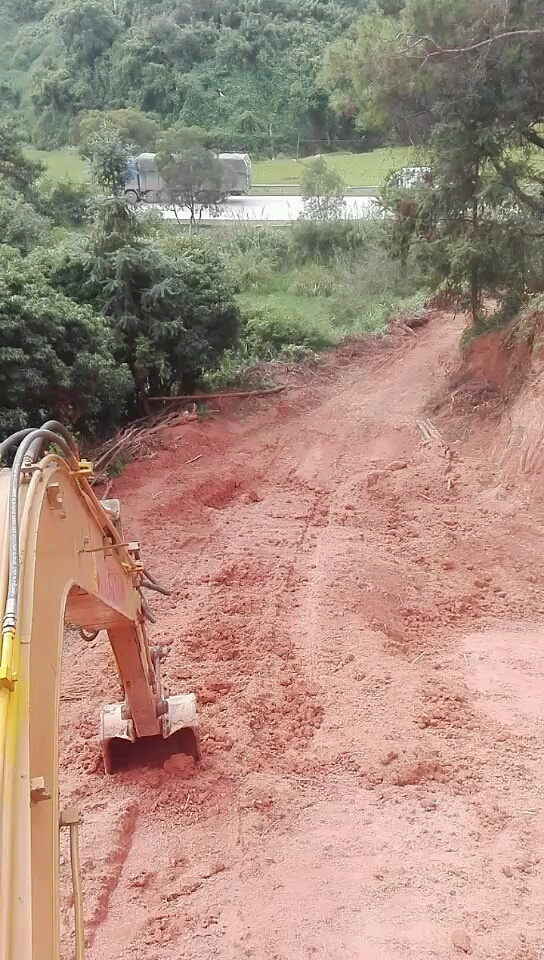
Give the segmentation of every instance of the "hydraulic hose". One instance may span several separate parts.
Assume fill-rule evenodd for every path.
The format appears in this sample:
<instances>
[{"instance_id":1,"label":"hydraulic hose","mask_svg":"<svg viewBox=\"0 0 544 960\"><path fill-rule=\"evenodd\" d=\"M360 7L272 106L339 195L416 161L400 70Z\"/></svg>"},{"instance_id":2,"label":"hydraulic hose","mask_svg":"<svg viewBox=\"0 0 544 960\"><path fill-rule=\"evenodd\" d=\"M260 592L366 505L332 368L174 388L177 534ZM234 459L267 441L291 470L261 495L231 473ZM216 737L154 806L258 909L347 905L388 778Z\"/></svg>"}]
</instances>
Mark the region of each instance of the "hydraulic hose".
<instances>
[{"instance_id":1,"label":"hydraulic hose","mask_svg":"<svg viewBox=\"0 0 544 960\"><path fill-rule=\"evenodd\" d=\"M171 590L165 587L151 575L147 569L143 569L143 574L146 580L140 585L146 587L166 596L171 596Z\"/></svg>"},{"instance_id":2,"label":"hydraulic hose","mask_svg":"<svg viewBox=\"0 0 544 960\"><path fill-rule=\"evenodd\" d=\"M66 427L58 421L54 420L50 420L43 424L40 430L52 431L64 440L76 458L79 458L78 448L73 438ZM24 466L34 463L40 459L49 444L43 436L32 440L27 450L24 460Z\"/></svg>"},{"instance_id":3,"label":"hydraulic hose","mask_svg":"<svg viewBox=\"0 0 544 960\"><path fill-rule=\"evenodd\" d=\"M72 465L77 467L77 459L65 439L51 430L40 428L31 432L22 439L17 450L13 463L10 481L9 500L9 564L8 587L2 629L2 639L9 644L8 633L15 630L16 625L18 598L20 549L19 540L19 484L21 470L24 464L25 456L32 445L38 440L45 440L59 446L64 456Z\"/></svg>"},{"instance_id":4,"label":"hydraulic hose","mask_svg":"<svg viewBox=\"0 0 544 960\"><path fill-rule=\"evenodd\" d=\"M19 442L31 433L33 433L36 428L27 428L16 432L0 443L0 464L4 461L12 447L16 446Z\"/></svg>"},{"instance_id":5,"label":"hydraulic hose","mask_svg":"<svg viewBox=\"0 0 544 960\"><path fill-rule=\"evenodd\" d=\"M18 712L18 704L19 688L17 683L12 691L7 687L0 688L0 856L4 864L10 864L13 839L11 827L14 803L15 756L17 737L19 733ZM7 956L7 939L9 935L9 926L8 919L11 900L10 871L3 869L0 873L0 956ZM15 638L15 631L9 631L2 646L2 668L19 670L19 650ZM37 472L31 479L21 520L21 538L24 545L27 538L31 505L38 486L39 476ZM23 567L25 561L23 553Z\"/></svg>"}]
</instances>

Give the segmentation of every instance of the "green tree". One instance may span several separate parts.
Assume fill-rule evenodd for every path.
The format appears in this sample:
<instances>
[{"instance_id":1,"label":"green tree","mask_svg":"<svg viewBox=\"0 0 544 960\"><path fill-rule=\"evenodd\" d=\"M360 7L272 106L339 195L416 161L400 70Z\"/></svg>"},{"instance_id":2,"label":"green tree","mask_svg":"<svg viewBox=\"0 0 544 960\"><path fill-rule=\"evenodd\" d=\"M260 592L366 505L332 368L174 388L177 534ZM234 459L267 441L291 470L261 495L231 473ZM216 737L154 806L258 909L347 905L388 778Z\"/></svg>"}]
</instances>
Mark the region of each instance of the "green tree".
<instances>
[{"instance_id":1,"label":"green tree","mask_svg":"<svg viewBox=\"0 0 544 960\"><path fill-rule=\"evenodd\" d=\"M45 167L41 162L29 160L24 154L20 138L14 121L4 119L0 124L0 180L28 200L33 199L35 183L38 176L44 172Z\"/></svg>"},{"instance_id":2,"label":"green tree","mask_svg":"<svg viewBox=\"0 0 544 960\"><path fill-rule=\"evenodd\" d=\"M308 165L302 184L303 214L304 219L320 221L337 220L343 216L345 209L345 183L339 173L329 168L325 160L322 156L311 161Z\"/></svg>"},{"instance_id":3,"label":"green tree","mask_svg":"<svg viewBox=\"0 0 544 960\"><path fill-rule=\"evenodd\" d=\"M55 226L74 227L80 226L88 219L91 200L91 186L85 182L79 183L67 178L58 181L50 178L44 178L39 181L38 196L36 202L36 206L39 212L48 218Z\"/></svg>"},{"instance_id":4,"label":"green tree","mask_svg":"<svg viewBox=\"0 0 544 960\"><path fill-rule=\"evenodd\" d=\"M95 70L96 63L110 48L120 29L121 25L109 7L98 0L71 0L70 4L61 5L56 12L56 20L59 36L66 49L71 63L76 70L86 69Z\"/></svg>"},{"instance_id":5,"label":"green tree","mask_svg":"<svg viewBox=\"0 0 544 960\"><path fill-rule=\"evenodd\" d=\"M46 240L50 226L50 221L45 217L39 214L33 205L24 200L22 195L9 192L0 193L0 244L7 245L18 249L22 254L26 254L35 247Z\"/></svg>"},{"instance_id":6,"label":"green tree","mask_svg":"<svg viewBox=\"0 0 544 960\"><path fill-rule=\"evenodd\" d=\"M90 136L86 145L85 155L90 164L91 175L95 182L112 194L122 194L127 178L127 169L128 161L135 151L134 145L124 142L119 132L106 123L100 130Z\"/></svg>"},{"instance_id":7,"label":"green tree","mask_svg":"<svg viewBox=\"0 0 544 960\"><path fill-rule=\"evenodd\" d=\"M544 76L544 30L540 27L542 10L540 0L522 0L503 9L484 0L469 4L467 0L409 0L396 18L363 17L354 39L340 42L331 53L328 69L335 96L349 97L360 122L404 139L423 143L433 171L433 186L397 197L386 190L385 204L396 216L391 222L393 248L404 258L411 249L426 266L435 288L450 291L469 309L475 323L480 317L485 293L498 297L503 308L515 309L530 290L534 245L540 234L539 220L544 213L544 181L537 155L544 147L541 133L544 111L541 93Z\"/></svg>"},{"instance_id":8,"label":"green tree","mask_svg":"<svg viewBox=\"0 0 544 960\"><path fill-rule=\"evenodd\" d=\"M133 108L104 111L94 110L82 113L78 119L75 134L76 143L81 153L86 154L89 149L89 141L106 126L116 131L124 142L135 146L143 151L154 151L161 129L160 121L139 110Z\"/></svg>"},{"instance_id":9,"label":"green tree","mask_svg":"<svg viewBox=\"0 0 544 960\"><path fill-rule=\"evenodd\" d=\"M122 413L130 382L127 369L114 361L111 346L112 337L104 320L88 307L79 305L52 288L36 265L22 259L18 252L8 247L0 248L0 434L5 435L15 430L51 417L61 420L87 432L115 422Z\"/></svg>"},{"instance_id":10,"label":"green tree","mask_svg":"<svg viewBox=\"0 0 544 960\"><path fill-rule=\"evenodd\" d=\"M224 198L221 167L214 153L196 142L192 145L180 147L179 152L159 152L157 159L160 173L164 182L163 194L166 200L172 207L177 217L177 208L189 209L191 225L195 223L197 211L201 215L204 208L216 205ZM174 144L170 143L170 148L176 149Z\"/></svg>"},{"instance_id":11,"label":"green tree","mask_svg":"<svg viewBox=\"0 0 544 960\"><path fill-rule=\"evenodd\" d=\"M194 238L171 240L160 245L147 239L141 222L123 199L114 196L99 203L91 236L65 245L52 253L42 253L40 261L52 284L74 299L91 305L104 315L113 334L115 357L130 368L133 380L132 412L149 413L148 396L185 393L202 371L216 364L225 349L234 345L238 336L239 313L221 257L206 243Z\"/></svg>"},{"instance_id":12,"label":"green tree","mask_svg":"<svg viewBox=\"0 0 544 960\"><path fill-rule=\"evenodd\" d=\"M14 89L21 90L21 110L42 145L68 141L79 114L92 110L134 109L158 116L164 126L179 122L221 132L227 136L224 149L255 150L305 150L304 140L327 140L336 132L319 76L323 52L334 39L348 35L352 23L365 7L365 0L250 0L242 5L234 0L147 0L53 0L8 0L20 27L4 56L6 75L14 79ZM349 130L351 120L347 117L340 126Z\"/></svg>"}]
</instances>

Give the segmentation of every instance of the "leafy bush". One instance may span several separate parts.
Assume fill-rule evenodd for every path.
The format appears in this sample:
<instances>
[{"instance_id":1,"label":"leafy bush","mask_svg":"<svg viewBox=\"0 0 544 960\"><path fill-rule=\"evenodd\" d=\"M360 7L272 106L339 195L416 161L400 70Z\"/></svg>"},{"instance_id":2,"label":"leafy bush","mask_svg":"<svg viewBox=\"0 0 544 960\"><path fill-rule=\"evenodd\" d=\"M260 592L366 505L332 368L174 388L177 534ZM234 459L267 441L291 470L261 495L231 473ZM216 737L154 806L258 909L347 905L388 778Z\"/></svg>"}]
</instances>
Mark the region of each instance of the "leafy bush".
<instances>
[{"instance_id":1,"label":"leafy bush","mask_svg":"<svg viewBox=\"0 0 544 960\"><path fill-rule=\"evenodd\" d=\"M45 171L42 162L29 160L24 153L21 140L15 123L10 120L1 120L0 125L0 181L8 186L11 190L20 194L30 203L34 198L34 190L36 178Z\"/></svg>"},{"instance_id":2,"label":"leafy bush","mask_svg":"<svg viewBox=\"0 0 544 960\"><path fill-rule=\"evenodd\" d=\"M125 108L106 111L94 110L86 111L79 116L75 132L75 142L82 154L86 155L89 150L89 142L94 135L102 130L105 125L116 131L123 142L135 145L139 151L152 151L156 149L157 140L161 132L161 124L155 117L133 108Z\"/></svg>"},{"instance_id":3,"label":"leafy bush","mask_svg":"<svg viewBox=\"0 0 544 960\"><path fill-rule=\"evenodd\" d=\"M279 270L286 267L289 261L289 241L291 228L257 225L242 223L237 226L234 233L230 233L222 245L223 252L227 258L239 256L244 257L252 257L256 260L265 259L270 263L274 270Z\"/></svg>"},{"instance_id":4,"label":"leafy bush","mask_svg":"<svg viewBox=\"0 0 544 960\"><path fill-rule=\"evenodd\" d=\"M297 272L289 288L290 292L299 295L314 297L331 297L337 290L337 275L331 270L325 270L318 264L310 262L302 266Z\"/></svg>"},{"instance_id":5,"label":"leafy bush","mask_svg":"<svg viewBox=\"0 0 544 960\"><path fill-rule=\"evenodd\" d=\"M5 244L18 249L22 254L26 254L36 246L45 242L50 226L49 220L37 212L32 204L24 200L22 194L0 194L0 244Z\"/></svg>"},{"instance_id":6,"label":"leafy bush","mask_svg":"<svg viewBox=\"0 0 544 960\"><path fill-rule=\"evenodd\" d=\"M290 245L290 256L295 263L303 263L309 260L328 262L340 254L356 255L363 251L368 241L368 236L372 234L373 225L354 220L335 220L322 222L309 220L299 222L293 226Z\"/></svg>"},{"instance_id":7,"label":"leafy bush","mask_svg":"<svg viewBox=\"0 0 544 960\"><path fill-rule=\"evenodd\" d=\"M4 435L17 429L38 423L49 417L57 418L85 432L91 432L100 426L115 422L122 414L125 398L130 388L130 377L127 367L115 362L112 351L112 336L104 320L89 307L80 306L52 288L38 268L13 249L5 247L0 250L0 433Z\"/></svg>"},{"instance_id":8,"label":"leafy bush","mask_svg":"<svg viewBox=\"0 0 544 960\"><path fill-rule=\"evenodd\" d=\"M252 307L242 313L242 338L249 354L257 359L269 359L286 354L296 348L303 348L314 351L320 350L330 346L333 341L329 332L318 323L313 322L306 317L293 311L286 313L272 305L268 307Z\"/></svg>"},{"instance_id":9,"label":"leafy bush","mask_svg":"<svg viewBox=\"0 0 544 960\"><path fill-rule=\"evenodd\" d=\"M226 261L229 275L236 290L243 291L259 287L266 287L272 282L274 275L274 263L266 257L257 256L253 254L236 254Z\"/></svg>"},{"instance_id":10,"label":"leafy bush","mask_svg":"<svg viewBox=\"0 0 544 960\"><path fill-rule=\"evenodd\" d=\"M303 217L308 220L321 222L326 221L337 221L344 215L345 207L345 182L338 172L329 168L324 158L320 156L309 163L302 183Z\"/></svg>"},{"instance_id":11,"label":"leafy bush","mask_svg":"<svg viewBox=\"0 0 544 960\"><path fill-rule=\"evenodd\" d=\"M39 261L52 283L78 302L89 304L104 315L113 334L114 353L118 361L128 365L134 381L133 410L147 412L147 396L174 394L190 390L201 372L217 364L224 350L237 343L239 324L239 312L222 257L205 239L164 235L160 242L146 239L137 217L126 202L119 198L109 198L99 204L91 237L68 240L51 253L36 252L34 262Z\"/></svg>"},{"instance_id":12,"label":"leafy bush","mask_svg":"<svg viewBox=\"0 0 544 960\"><path fill-rule=\"evenodd\" d=\"M58 181L47 179L41 180L38 185L38 198L36 202L40 212L48 217L55 226L80 226L88 219L91 194L88 185L84 183L76 183L68 178Z\"/></svg>"}]
</instances>

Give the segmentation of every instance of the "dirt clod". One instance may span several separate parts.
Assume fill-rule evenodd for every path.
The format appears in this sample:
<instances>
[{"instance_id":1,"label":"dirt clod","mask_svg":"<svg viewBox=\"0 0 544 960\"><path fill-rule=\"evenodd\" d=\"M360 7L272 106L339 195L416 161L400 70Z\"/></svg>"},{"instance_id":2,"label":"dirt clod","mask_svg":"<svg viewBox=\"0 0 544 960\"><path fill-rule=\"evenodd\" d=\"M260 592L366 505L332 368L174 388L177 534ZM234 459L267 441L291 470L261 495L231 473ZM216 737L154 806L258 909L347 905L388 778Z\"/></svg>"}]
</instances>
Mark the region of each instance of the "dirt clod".
<instances>
[{"instance_id":1,"label":"dirt clod","mask_svg":"<svg viewBox=\"0 0 544 960\"><path fill-rule=\"evenodd\" d=\"M182 779L188 779L194 776L196 772L193 758L187 755L181 754L175 754L167 759L163 765L164 771L172 776L178 777Z\"/></svg>"},{"instance_id":2,"label":"dirt clod","mask_svg":"<svg viewBox=\"0 0 544 960\"><path fill-rule=\"evenodd\" d=\"M470 955L472 951L471 941L469 935L463 929L456 929L452 931L451 938L455 949L465 954Z\"/></svg>"}]
</instances>

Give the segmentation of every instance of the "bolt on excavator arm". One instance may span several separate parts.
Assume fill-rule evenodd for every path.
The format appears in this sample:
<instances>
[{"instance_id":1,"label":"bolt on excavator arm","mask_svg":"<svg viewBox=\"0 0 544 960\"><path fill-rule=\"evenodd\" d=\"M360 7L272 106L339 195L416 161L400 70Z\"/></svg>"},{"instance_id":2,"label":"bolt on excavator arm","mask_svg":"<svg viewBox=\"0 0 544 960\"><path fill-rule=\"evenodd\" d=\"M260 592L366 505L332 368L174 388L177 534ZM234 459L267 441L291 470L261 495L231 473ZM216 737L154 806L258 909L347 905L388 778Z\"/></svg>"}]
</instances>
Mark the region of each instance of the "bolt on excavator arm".
<instances>
[{"instance_id":1,"label":"bolt on excavator arm","mask_svg":"<svg viewBox=\"0 0 544 960\"><path fill-rule=\"evenodd\" d=\"M77 448L62 425L51 421L38 431L22 431L0 444L0 604L3 614L0 672L0 960L59 960L59 840L58 729L61 660L65 622L87 631L107 630L125 700L102 709L100 728L106 773L118 762L126 765L131 743L144 743L148 753L161 752L170 737L173 752L188 752L199 759L195 694L165 697L160 676L160 651L149 648L144 622L147 605L140 590L147 584L156 585L141 563L137 544L126 545L121 536L117 501L99 502L91 487L92 465L81 459ZM73 829L74 816L63 818ZM46 453L53 443L55 452Z\"/></svg>"}]
</instances>

